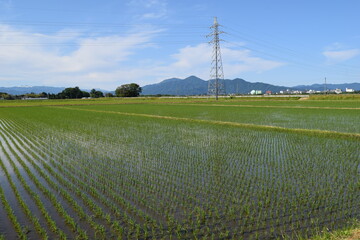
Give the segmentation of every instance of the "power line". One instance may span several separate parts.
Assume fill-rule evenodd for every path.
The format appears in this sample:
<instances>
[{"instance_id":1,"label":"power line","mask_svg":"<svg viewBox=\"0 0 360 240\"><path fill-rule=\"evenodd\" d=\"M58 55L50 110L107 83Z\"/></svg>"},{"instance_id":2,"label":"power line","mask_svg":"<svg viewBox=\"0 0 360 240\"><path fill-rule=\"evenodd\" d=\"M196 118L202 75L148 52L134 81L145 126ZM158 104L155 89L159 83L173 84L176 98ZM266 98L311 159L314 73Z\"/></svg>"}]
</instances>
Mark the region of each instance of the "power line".
<instances>
[{"instance_id":1,"label":"power line","mask_svg":"<svg viewBox=\"0 0 360 240\"><path fill-rule=\"evenodd\" d=\"M295 51L290 49L283 46L278 45L265 40L254 37L253 37L248 34L244 34L244 33L229 27L223 27L232 31L232 32L227 32L228 35L237 37L238 38L243 39L247 41L258 45L263 46L270 48L275 49L278 51L285 51L291 54L297 55ZM251 37L245 37L246 35L250 36ZM233 32L236 32L237 34L232 33Z\"/></svg>"},{"instance_id":2,"label":"power line","mask_svg":"<svg viewBox=\"0 0 360 240\"><path fill-rule=\"evenodd\" d=\"M263 51L234 43L229 44L237 45L242 48L247 49L275 59L284 60L289 63L314 70L319 70L323 69L323 70L327 71L323 65L319 65L309 64L309 60L304 60L301 58L312 59L313 57L308 56L304 56L303 53L300 54L293 50L261 39L252 37L250 38L244 37L245 34L238 31L232 28L226 27L234 32L241 34L241 35L231 33L227 33L231 36L235 36L245 40L256 45L263 46L267 49L272 49L277 51L278 53L281 52L286 53L284 54L288 56L282 56L271 54L267 51ZM351 69L355 69L358 70L358 67L346 64L341 63L337 63L332 70L336 70L340 73L347 75L352 75L347 72ZM295 57L296 59L292 58Z\"/></svg>"},{"instance_id":3,"label":"power line","mask_svg":"<svg viewBox=\"0 0 360 240\"><path fill-rule=\"evenodd\" d=\"M197 25L171 24L164 23L160 24L127 24L76 22L36 22L14 21L6 21L2 23L18 25L34 26L53 27L77 26L86 27L90 29L79 31L65 31L55 32L54 35L44 34L46 36L39 36L37 43L31 42L18 42L11 40L11 42L1 42L0 46L16 47L21 46L89 46L95 47L114 46L125 46L130 45L134 46L169 45L189 45L192 43L199 44L198 39L194 39L194 34L199 36L205 35L202 29L208 29L208 27ZM260 46L265 47L265 51L255 47L250 47L228 41L224 41L231 46L236 46L269 58L277 60L284 61L293 65L317 71L322 71L328 75L329 70L335 72L333 75L345 76L349 78L358 78L358 74L353 73L357 66L338 63L330 69L322 64L316 65L311 63L295 51L259 38L249 37L233 28L227 27L230 31L229 36L247 40L250 44L254 44ZM100 40L95 43L83 43L82 40L88 36L90 40L107 36L98 36L95 34L112 34L116 36L121 36L117 30L119 28L142 27L156 27L181 27L180 31L162 32L157 32L151 36L152 40L146 40L140 43L135 41L123 42ZM70 33L78 34L75 39L69 39L69 42L56 42L56 40L62 41L63 38L75 36L71 35L66 35L66 33ZM0 33L22 32L20 31L0 30ZM104 31L104 26L112 29L109 31ZM136 34L148 33L145 31L133 33ZM278 51L274 55L269 49ZM312 59L308 55L306 59ZM220 51L220 43L218 48ZM219 69L215 65L215 69ZM160 39L157 42L156 38ZM49 41L54 39L54 42Z\"/></svg>"},{"instance_id":4,"label":"power line","mask_svg":"<svg viewBox=\"0 0 360 240\"><path fill-rule=\"evenodd\" d=\"M126 46L130 45L135 46L149 46L158 44L165 45L180 45L189 44L189 42L187 41L160 41L156 42L146 42L142 43L134 44L136 42L125 42L121 43L117 42L104 42L96 44L95 42L94 44L88 43L80 43L82 42L76 43L0 43L0 46L12 46L16 47L23 46L105 46L109 47L118 46Z\"/></svg>"},{"instance_id":5,"label":"power line","mask_svg":"<svg viewBox=\"0 0 360 240\"><path fill-rule=\"evenodd\" d=\"M304 62L301 60L294 59L286 57L268 53L269 52L260 51L256 49L252 48L236 43L225 41L229 44L235 46L252 51L253 52L258 53L261 55L269 57L275 60L285 61L285 63L289 63L298 66L317 71L321 70L326 72L329 70L326 68L322 65L318 65L310 64L306 61ZM347 75L351 75L345 70L347 69L341 69L341 65L337 65L337 67L340 67L340 69L336 69L336 72L344 74L340 76Z\"/></svg>"},{"instance_id":6,"label":"power line","mask_svg":"<svg viewBox=\"0 0 360 240\"><path fill-rule=\"evenodd\" d=\"M187 29L192 28L198 29L199 28L207 29L207 27L202 25L197 25L191 24L187 25L183 24L158 23L154 24L146 23L139 23L135 24L135 23L122 24L118 23L101 22L40 22L20 21L1 21L0 24L15 25L36 26L40 25L49 26L94 26L123 27L135 27L152 26L156 25L157 26L163 26L175 27L179 27L179 26L187 28Z\"/></svg>"}]
</instances>

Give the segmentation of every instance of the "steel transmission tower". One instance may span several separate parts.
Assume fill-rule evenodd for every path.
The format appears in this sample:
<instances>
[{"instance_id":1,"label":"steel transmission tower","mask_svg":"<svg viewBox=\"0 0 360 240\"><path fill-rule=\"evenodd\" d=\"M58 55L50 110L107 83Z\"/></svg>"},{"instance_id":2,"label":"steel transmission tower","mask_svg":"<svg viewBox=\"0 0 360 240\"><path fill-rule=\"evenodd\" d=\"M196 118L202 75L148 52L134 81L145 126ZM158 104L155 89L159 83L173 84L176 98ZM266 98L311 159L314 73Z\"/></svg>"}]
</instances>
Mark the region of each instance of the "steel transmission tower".
<instances>
[{"instance_id":1,"label":"steel transmission tower","mask_svg":"<svg viewBox=\"0 0 360 240\"><path fill-rule=\"evenodd\" d=\"M207 36L208 37L212 37L212 39L209 43L213 45L212 61L212 65L211 69L210 78L208 85L208 95L215 95L217 101L219 95L225 95L224 78L224 77L221 54L220 47L220 41L222 41L219 37L220 33L221 34L225 32L219 30L219 26L222 26L218 24L217 17L214 17L214 24L209 28L213 29L212 33Z\"/></svg>"},{"instance_id":2,"label":"steel transmission tower","mask_svg":"<svg viewBox=\"0 0 360 240\"><path fill-rule=\"evenodd\" d=\"M325 76L324 90L324 94L327 94L327 80Z\"/></svg>"}]
</instances>

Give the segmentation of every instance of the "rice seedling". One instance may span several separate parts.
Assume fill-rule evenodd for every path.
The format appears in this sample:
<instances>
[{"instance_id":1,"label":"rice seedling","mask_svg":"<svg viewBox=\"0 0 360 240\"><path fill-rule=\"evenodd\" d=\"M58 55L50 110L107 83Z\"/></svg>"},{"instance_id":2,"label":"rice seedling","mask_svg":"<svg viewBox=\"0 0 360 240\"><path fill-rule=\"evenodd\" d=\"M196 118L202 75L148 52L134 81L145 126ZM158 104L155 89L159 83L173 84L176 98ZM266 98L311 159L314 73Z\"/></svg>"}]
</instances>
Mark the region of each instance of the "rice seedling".
<instances>
[{"instance_id":1,"label":"rice seedling","mask_svg":"<svg viewBox=\"0 0 360 240\"><path fill-rule=\"evenodd\" d=\"M360 176L357 169L360 163L358 130L359 126L355 124L357 109L339 103L336 109L327 109L325 103L310 103L304 107L290 108L292 101L279 103L269 102L265 103L250 103L260 107L241 106L235 102L228 102L223 105L239 105L234 107L212 106L208 103L196 105L182 104L152 104L57 107L27 108L1 109L0 135L8 149L0 151L12 153L17 163L12 165L13 169L19 168L18 177L24 188L41 210L43 219L49 211L49 206L43 206L36 196L34 187L48 198L59 214L60 219L54 219L53 232L60 236L58 224L63 221L72 229L78 238L157 239L255 239L308 237L318 233L320 229L327 227L331 231L347 225L349 219L360 218ZM27 186L20 175L26 173L34 184ZM275 106L263 116L260 112L269 104ZM274 110L282 116L269 115ZM52 217L45 221L51 227ZM292 121L301 116L302 120Z\"/></svg>"}]
</instances>

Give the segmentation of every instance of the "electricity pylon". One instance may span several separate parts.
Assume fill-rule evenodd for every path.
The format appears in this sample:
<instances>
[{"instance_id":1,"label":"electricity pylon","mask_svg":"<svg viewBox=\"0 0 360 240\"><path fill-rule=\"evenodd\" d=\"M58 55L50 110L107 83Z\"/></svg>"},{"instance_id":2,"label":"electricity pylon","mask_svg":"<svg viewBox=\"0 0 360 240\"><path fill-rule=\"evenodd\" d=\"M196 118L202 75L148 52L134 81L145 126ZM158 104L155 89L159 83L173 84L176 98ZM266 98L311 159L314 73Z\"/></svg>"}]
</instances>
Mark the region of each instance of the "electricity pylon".
<instances>
[{"instance_id":1,"label":"electricity pylon","mask_svg":"<svg viewBox=\"0 0 360 240\"><path fill-rule=\"evenodd\" d=\"M208 95L215 95L217 101L219 95L225 95L224 78L224 77L221 54L220 45L220 41L222 41L219 36L224 32L219 30L219 26L222 26L218 24L217 17L214 17L214 24L209 28L213 29L212 33L207 36L208 37L212 37L212 39L209 43L213 45L212 62L211 66L212 64L210 75L210 79L208 83Z\"/></svg>"}]
</instances>

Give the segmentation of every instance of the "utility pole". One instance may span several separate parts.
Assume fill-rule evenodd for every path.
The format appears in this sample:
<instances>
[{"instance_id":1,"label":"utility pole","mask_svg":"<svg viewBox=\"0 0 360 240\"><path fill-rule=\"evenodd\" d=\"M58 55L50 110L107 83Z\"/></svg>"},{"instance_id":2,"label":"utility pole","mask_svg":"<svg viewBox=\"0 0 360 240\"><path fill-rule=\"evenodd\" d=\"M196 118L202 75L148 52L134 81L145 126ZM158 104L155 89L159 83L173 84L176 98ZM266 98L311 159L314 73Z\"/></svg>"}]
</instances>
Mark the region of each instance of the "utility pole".
<instances>
[{"instance_id":1,"label":"utility pole","mask_svg":"<svg viewBox=\"0 0 360 240\"><path fill-rule=\"evenodd\" d=\"M209 28L213 29L212 33L207 36L208 37L212 37L212 39L209 43L213 45L212 61L212 65L210 75L210 79L208 85L208 95L215 95L216 100L218 100L218 96L221 95L225 95L224 80L224 76L222 62L220 47L220 41L222 41L219 37L219 35L225 32L219 30L219 26L222 26L218 24L217 17L214 17L214 24Z\"/></svg>"}]
</instances>

